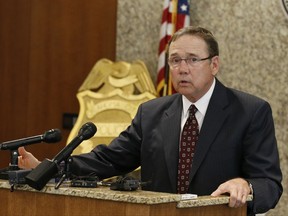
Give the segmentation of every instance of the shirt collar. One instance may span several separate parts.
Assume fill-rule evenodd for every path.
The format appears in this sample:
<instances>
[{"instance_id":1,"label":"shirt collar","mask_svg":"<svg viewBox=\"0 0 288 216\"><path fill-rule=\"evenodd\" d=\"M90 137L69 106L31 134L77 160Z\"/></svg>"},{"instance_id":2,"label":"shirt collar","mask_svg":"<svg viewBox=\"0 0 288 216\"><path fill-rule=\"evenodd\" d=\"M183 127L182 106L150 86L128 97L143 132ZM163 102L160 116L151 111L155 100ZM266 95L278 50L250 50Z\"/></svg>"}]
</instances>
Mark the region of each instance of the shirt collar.
<instances>
[{"instance_id":1,"label":"shirt collar","mask_svg":"<svg viewBox=\"0 0 288 216\"><path fill-rule=\"evenodd\" d=\"M183 94L182 96L183 108L183 112L184 116L186 116L188 115L188 111L191 104L194 104L197 108L199 112L200 112L202 116L205 116L208 106L209 102L215 87L215 82L216 84L215 77L213 81L213 82L210 88L205 94L205 95L200 98L199 100L194 103L191 103Z\"/></svg>"}]
</instances>

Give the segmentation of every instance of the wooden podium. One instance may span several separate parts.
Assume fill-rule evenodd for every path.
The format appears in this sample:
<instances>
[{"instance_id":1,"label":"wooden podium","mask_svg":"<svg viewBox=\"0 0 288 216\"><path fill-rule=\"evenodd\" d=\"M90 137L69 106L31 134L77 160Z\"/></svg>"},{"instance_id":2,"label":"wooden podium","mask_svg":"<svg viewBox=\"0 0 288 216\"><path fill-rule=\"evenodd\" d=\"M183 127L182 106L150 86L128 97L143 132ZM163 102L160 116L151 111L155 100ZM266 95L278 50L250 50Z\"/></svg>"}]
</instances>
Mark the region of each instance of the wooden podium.
<instances>
[{"instance_id":1,"label":"wooden podium","mask_svg":"<svg viewBox=\"0 0 288 216\"><path fill-rule=\"evenodd\" d=\"M9 182L0 179L0 198L1 202L0 215L11 216L9 215L38 216L44 215L51 216L61 215L82 216L90 215L97 216L171 216L182 216L186 215L195 216L201 215L226 216L243 216L247 214L246 211L247 205L241 208L228 208L229 197L225 196L217 197L204 196L188 200L181 200L181 195L177 194L161 193L137 190L129 192L123 191L115 191L111 190L107 187L87 188L80 188L70 187L63 185L59 189L55 189L53 184L47 186L40 192L33 189L26 185L18 186L11 193ZM250 196L248 200L253 199Z\"/></svg>"}]
</instances>

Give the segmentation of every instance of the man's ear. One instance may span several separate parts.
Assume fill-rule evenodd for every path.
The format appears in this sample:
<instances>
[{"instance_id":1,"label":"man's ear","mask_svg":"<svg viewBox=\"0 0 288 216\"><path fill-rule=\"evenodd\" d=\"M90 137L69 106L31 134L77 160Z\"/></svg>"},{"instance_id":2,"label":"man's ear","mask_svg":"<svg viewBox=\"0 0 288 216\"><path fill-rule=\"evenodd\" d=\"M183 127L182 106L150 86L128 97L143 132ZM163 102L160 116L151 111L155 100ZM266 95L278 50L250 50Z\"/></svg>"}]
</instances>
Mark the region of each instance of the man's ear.
<instances>
[{"instance_id":1,"label":"man's ear","mask_svg":"<svg viewBox=\"0 0 288 216\"><path fill-rule=\"evenodd\" d=\"M215 76L216 76L219 70L219 63L220 61L219 56L214 56L213 58L212 56L211 62L210 66L211 65L212 74Z\"/></svg>"}]
</instances>

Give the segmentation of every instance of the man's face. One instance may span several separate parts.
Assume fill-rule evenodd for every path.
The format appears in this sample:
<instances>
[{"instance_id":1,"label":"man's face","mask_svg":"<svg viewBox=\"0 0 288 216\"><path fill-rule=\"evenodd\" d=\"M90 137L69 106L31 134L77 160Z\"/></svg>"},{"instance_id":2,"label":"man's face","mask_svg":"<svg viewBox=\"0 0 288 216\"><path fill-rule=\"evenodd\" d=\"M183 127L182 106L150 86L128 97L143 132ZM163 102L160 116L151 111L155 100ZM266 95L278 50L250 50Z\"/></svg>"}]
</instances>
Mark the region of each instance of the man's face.
<instances>
[{"instance_id":1,"label":"man's face","mask_svg":"<svg viewBox=\"0 0 288 216\"><path fill-rule=\"evenodd\" d=\"M191 64L187 63L181 59L177 67L170 66L172 81L174 87L176 91L185 96L192 102L195 102L203 96L209 89L213 81L214 77L217 73L219 69L219 56L212 57L214 58L201 61L196 61ZM169 59L176 58L185 58L200 59L207 58L209 55L206 43L202 38L195 36L187 35L183 35L175 41L170 44L169 51Z\"/></svg>"}]
</instances>

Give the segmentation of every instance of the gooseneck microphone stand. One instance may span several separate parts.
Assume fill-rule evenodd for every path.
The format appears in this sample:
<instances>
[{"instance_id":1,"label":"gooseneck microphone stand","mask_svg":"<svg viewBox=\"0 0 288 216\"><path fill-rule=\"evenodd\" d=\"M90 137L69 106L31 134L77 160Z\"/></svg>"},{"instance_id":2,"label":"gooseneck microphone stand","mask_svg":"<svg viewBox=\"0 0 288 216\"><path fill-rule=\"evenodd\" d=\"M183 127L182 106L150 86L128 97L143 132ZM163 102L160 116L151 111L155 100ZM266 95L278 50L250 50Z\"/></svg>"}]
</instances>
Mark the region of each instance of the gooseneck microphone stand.
<instances>
[{"instance_id":1,"label":"gooseneck microphone stand","mask_svg":"<svg viewBox=\"0 0 288 216\"><path fill-rule=\"evenodd\" d=\"M17 149L11 149L10 152L10 161L9 166L1 169L0 172L0 179L3 179L8 180L8 178L9 180L8 171L12 171L19 170L18 163L18 158L19 154Z\"/></svg>"},{"instance_id":2,"label":"gooseneck microphone stand","mask_svg":"<svg viewBox=\"0 0 288 216\"><path fill-rule=\"evenodd\" d=\"M14 148L8 150L10 150L10 162L8 167L1 169L0 174L0 179L10 180L9 181L9 182L11 186L10 191L13 192L14 190L14 185L17 184L21 184L25 183L25 176L32 170L20 170L20 168L18 166L18 159L19 153L17 149L12 149Z\"/></svg>"}]
</instances>

